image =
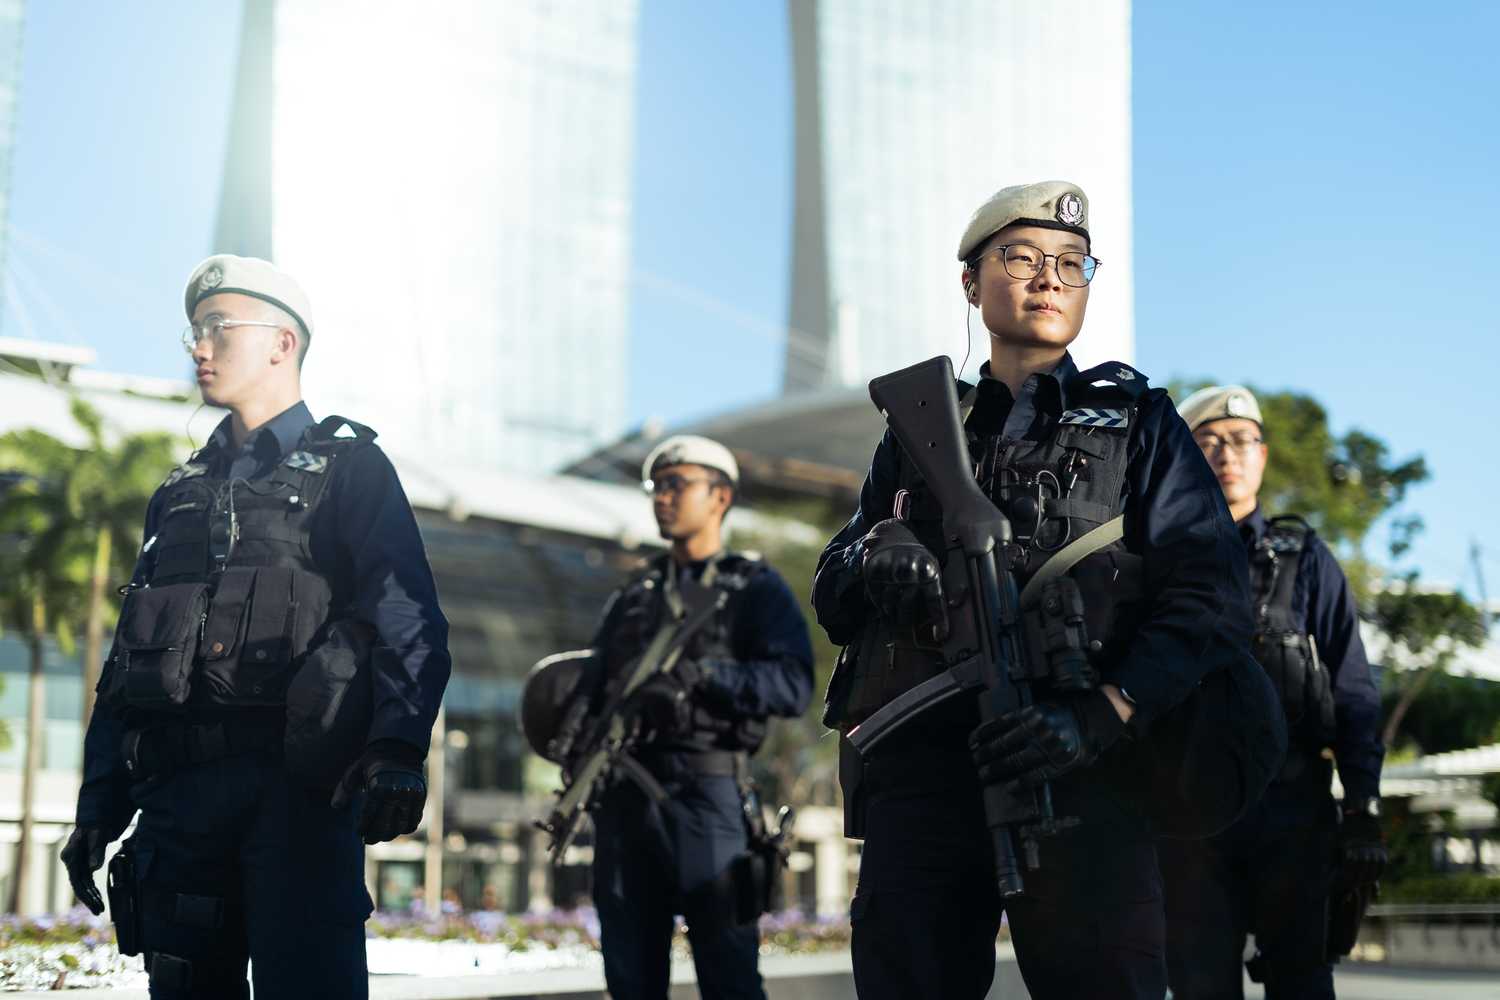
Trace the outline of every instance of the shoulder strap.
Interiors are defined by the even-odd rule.
[[[1124,532],[1124,516],[1120,515],[1093,529],[1065,546],[1050,557],[1027,582],[1020,595],[1020,604],[1023,609],[1028,607],[1038,599],[1046,583],[1066,573],[1086,557],[1122,539]]]
[[[308,441],[348,441],[352,440],[367,443],[373,441],[379,435],[372,428],[339,415],[330,415],[308,430],[305,436]],[[338,432],[346,427],[352,432],[353,438],[339,437]]]
[[[1302,558],[1314,530],[1305,520],[1295,515],[1281,515],[1269,520],[1266,531],[1258,546],[1263,562],[1269,564],[1268,570],[1262,570],[1265,580],[1262,592],[1255,595],[1258,627],[1263,630],[1300,631],[1302,626],[1292,618],[1296,584]]]
[[[1145,375],[1124,362],[1111,361],[1077,373],[1069,378],[1064,387],[1067,398],[1072,401],[1094,401],[1103,402],[1114,400],[1133,403],[1141,399],[1149,390],[1149,380]]]

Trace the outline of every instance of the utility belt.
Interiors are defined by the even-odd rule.
[[[281,718],[228,718],[214,722],[193,724],[174,720],[158,725],[151,725],[127,730],[122,740],[121,751],[127,771],[133,780],[139,781],[172,773],[230,757],[270,750],[280,755],[283,746],[285,723]]]
[[[790,807],[781,808],[774,830],[766,823],[759,794],[749,772],[749,754],[722,750],[697,751],[646,747],[637,750],[631,755],[654,781],[636,782],[645,794],[659,804],[670,797],[663,786],[692,777],[730,777],[736,781],[746,830],[746,847],[718,877],[693,892],[696,911],[711,914],[728,923],[741,926],[755,923],[761,915],[779,908],[783,904],[782,875],[787,865],[794,814]]]
[[[688,775],[700,777],[738,777],[748,765],[746,753],[721,750],[702,750],[670,749],[646,747],[637,750],[633,755],[654,777],[663,782],[677,781]]]

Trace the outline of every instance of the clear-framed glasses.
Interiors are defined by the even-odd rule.
[[[1046,253],[1031,244],[1018,244],[992,246],[981,255],[981,260],[988,258],[1001,262],[1009,277],[1020,280],[1030,280],[1040,273],[1049,259],[1053,261],[1058,278],[1064,284],[1073,287],[1084,287],[1088,285],[1102,262],[1090,254],[1077,251],[1066,251],[1055,255]]]
[[[1209,433],[1195,435],[1194,439],[1205,456],[1211,458],[1226,448],[1240,455],[1250,454],[1255,447],[1262,443],[1262,438],[1250,432],[1238,432],[1225,436]]]
[[[642,483],[643,488],[648,494],[655,496],[669,493],[675,495],[680,494],[690,486],[697,483],[711,483],[715,481],[708,477],[689,477],[676,474],[669,474],[658,479],[648,480]]]
[[[221,348],[224,344],[224,330],[244,326],[268,328],[280,328],[282,324],[264,321],[248,321],[219,318],[213,318],[202,322],[188,325],[182,333],[181,341],[186,352],[191,354],[202,340],[209,339],[216,349]]]

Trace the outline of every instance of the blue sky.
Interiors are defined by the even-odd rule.
[[[1139,2],[1134,7],[1134,165],[1137,365],[1157,380],[1204,376],[1309,392],[1325,403],[1338,430],[1359,426],[1387,440],[1396,456],[1425,454],[1434,477],[1410,502],[1429,524],[1413,558],[1431,578],[1472,583],[1464,555],[1472,536],[1485,547],[1492,593],[1500,597],[1500,530],[1488,516],[1500,494],[1500,465],[1485,453],[1496,409],[1487,380],[1500,358],[1492,273],[1500,258],[1491,235],[1500,224],[1500,83],[1492,43],[1500,34],[1500,6],[1477,2],[1444,5]],[[5,333],[90,345],[107,369],[180,376],[178,294],[187,269],[210,249],[240,8],[235,0],[116,3],[51,0],[28,5],[12,189]],[[734,5],[642,0],[637,122],[630,417],[683,418],[775,394],[788,289],[791,206],[791,91],[785,5],[775,0]]]

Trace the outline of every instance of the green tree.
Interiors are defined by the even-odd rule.
[[[1414,702],[1435,677],[1441,676],[1461,647],[1478,647],[1488,638],[1482,613],[1459,593],[1424,592],[1416,588],[1416,574],[1410,574],[1396,585],[1387,587],[1375,595],[1373,617],[1391,643],[1386,665],[1397,668],[1389,672],[1397,697],[1387,716],[1383,737],[1387,746],[1394,746],[1403,721]]]
[[[83,723],[87,725],[101,661],[104,629],[118,612],[108,582],[129,577],[148,500],[164,471],[173,464],[178,442],[170,435],[160,433],[124,435],[112,440],[96,410],[75,398],[70,411],[87,439],[85,448],[74,448],[41,430],[27,429],[0,435],[0,468],[16,477],[15,485],[0,497],[0,538],[9,539],[0,552],[0,612],[9,625],[27,636],[31,649],[31,685],[28,698],[27,753],[23,776],[22,841],[14,907],[24,906],[25,863],[29,850],[33,786],[40,763],[42,694],[42,641],[50,631],[70,653],[80,624],[85,632]]]
[[[34,467],[47,469],[53,476],[24,478],[10,487],[0,502],[0,626],[17,629],[25,638],[29,655],[27,715],[22,781],[21,824],[8,909],[21,913],[30,905],[28,895],[36,778],[41,766],[45,640],[51,633],[65,652],[72,652],[79,612],[84,604],[88,571],[86,553],[78,546],[65,512],[63,475],[70,458],[67,446],[31,439],[28,459]]]
[[[809,598],[814,571],[824,544],[837,530],[848,511],[835,511],[830,503],[821,499],[758,504],[757,512],[814,528],[814,535],[804,538],[796,531],[756,532],[735,529],[731,542],[735,549],[759,551],[793,588],[806,619],[813,646],[815,681],[812,707],[800,718],[774,720],[763,752],[755,757],[758,775],[768,801],[823,805],[836,805],[838,741],[821,723],[822,703],[838,652],[816,622]]]

